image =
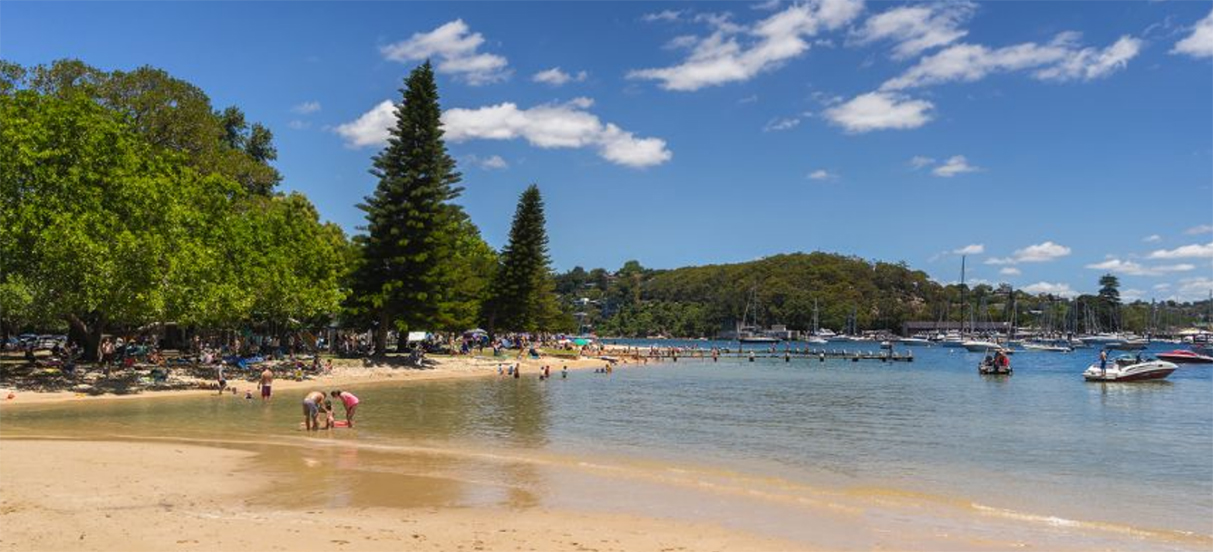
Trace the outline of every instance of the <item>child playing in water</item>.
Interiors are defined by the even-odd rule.
[[[325,418],[325,424],[323,429],[331,429],[335,427],[335,423],[334,410],[332,404],[330,400],[326,399],[324,402]]]

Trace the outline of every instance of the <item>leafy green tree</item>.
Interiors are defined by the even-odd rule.
[[[446,260],[453,254],[456,242],[449,237],[459,231],[459,211],[449,203],[463,190],[455,186],[461,178],[444,144],[438,93],[431,65],[427,62],[411,71],[402,90],[403,100],[395,109],[396,122],[389,131],[388,145],[374,158],[372,172],[379,180],[376,190],[359,207],[366,212],[368,233],[360,239],[361,257],[354,279],[355,302],[352,306],[363,318],[375,320],[376,352],[386,353],[386,334],[390,327],[402,330],[422,328],[441,322],[444,312],[451,310],[449,281],[451,266]]]
[[[498,330],[536,332],[569,327],[567,321],[561,319],[561,312],[556,302],[555,283],[551,273],[543,201],[538,187],[532,183],[520,196],[506,246],[502,250],[500,264],[491,285],[490,298],[486,306],[487,328],[491,335]]]
[[[281,175],[267,163],[276,158],[271,133],[259,124],[247,125],[242,112],[233,106],[217,112],[213,110],[210,99],[200,88],[153,67],[141,67],[131,71],[103,71],[76,60],[66,59],[28,69],[6,62],[0,66],[0,93],[7,94],[23,89],[62,98],[77,95],[84,95],[123,117],[151,146],[183,154],[187,163],[201,174],[219,174],[236,180],[252,193],[268,195],[281,180]]]

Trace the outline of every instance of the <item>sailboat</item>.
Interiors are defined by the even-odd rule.
[[[812,333],[803,341],[812,344],[824,344],[828,343],[824,333],[819,327],[819,312],[817,300],[814,298],[813,321]],[[834,332],[827,330],[824,331],[829,333],[827,334],[832,336]]]
[[[757,299],[757,287],[752,288],[750,300],[747,304],[741,320],[738,324],[736,333],[739,343],[755,343],[768,344],[777,343],[781,341],[780,339],[763,334],[757,323],[758,310]],[[750,325],[746,325],[746,320],[751,309],[754,313],[754,324]]]

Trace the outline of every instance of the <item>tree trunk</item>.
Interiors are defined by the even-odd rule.
[[[386,354],[387,350],[387,337],[389,318],[386,313],[379,314],[379,322],[375,330],[374,339],[374,354],[377,356],[382,356]]]
[[[83,359],[87,361],[101,361],[99,350],[105,324],[105,318],[103,314],[98,314],[92,325],[87,324],[76,315],[72,314],[65,317],[75,333],[84,336],[85,340],[84,346]]]

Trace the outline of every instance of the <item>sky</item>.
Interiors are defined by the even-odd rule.
[[[630,258],[655,268],[747,261],[778,253],[819,250],[910,265],[945,283],[960,280],[960,255],[967,255],[967,279],[1065,295],[1093,292],[1102,273],[1117,274],[1126,299],[1200,299],[1213,290],[1213,1],[1164,1],[923,3],[821,0],[806,2],[386,2],[0,3],[0,57],[28,66],[73,57],[109,71],[154,65],[203,88],[218,108],[235,104],[275,133],[284,190],[307,193],[324,218],[358,233],[364,215],[354,206],[375,188],[369,160],[380,148],[404,77],[426,58],[436,67],[448,147],[463,174],[461,202],[494,248],[504,243],[519,193],[534,182],[545,195],[553,267],[619,267]]]

